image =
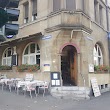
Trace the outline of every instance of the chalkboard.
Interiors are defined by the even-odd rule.
[[[17,55],[12,55],[12,66],[15,65],[17,65]]]

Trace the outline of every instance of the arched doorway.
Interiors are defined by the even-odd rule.
[[[65,86],[71,86],[69,85],[76,86],[77,84],[77,51],[75,47],[71,45],[69,45],[65,46],[62,50],[61,59],[61,69],[63,84]]]

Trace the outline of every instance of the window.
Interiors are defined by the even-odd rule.
[[[95,21],[98,22],[102,27],[103,25],[103,9],[102,5],[95,0],[94,3],[94,11]]]
[[[57,11],[61,9],[61,0],[53,0],[53,11]]]
[[[79,1],[81,2],[81,10],[84,12],[86,8],[86,1],[84,0]]]
[[[98,14],[97,16],[98,8],[97,10],[98,4],[99,3],[95,0],[94,1],[94,11],[95,21],[98,22],[97,18]]]
[[[26,64],[31,64],[29,65],[39,64],[40,66],[40,49],[38,45],[39,44],[32,43],[27,46],[26,47],[23,53],[23,62],[21,63]]]
[[[66,0],[66,9],[69,10],[75,10],[76,8],[76,4],[75,0]]]
[[[28,19],[29,19],[28,15],[29,11],[29,6],[28,2],[24,4],[24,23],[28,23]]]
[[[99,7],[99,21],[100,25],[104,24],[102,23],[103,21],[103,17],[102,12],[103,14],[102,10],[103,8],[100,4]]]
[[[97,43],[94,48],[93,55],[94,53],[94,65],[103,65],[103,57],[101,49],[99,45]]]
[[[37,0],[32,0],[32,8],[33,6],[32,13],[32,21],[36,20],[37,18]]]
[[[2,65],[12,66],[11,65],[11,61],[12,49],[11,48],[7,48],[4,52],[3,54],[2,61]]]

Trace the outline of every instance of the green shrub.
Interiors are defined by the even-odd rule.
[[[10,66],[5,66],[7,65],[3,66],[0,65],[0,70],[11,70],[13,68]]]
[[[30,72],[36,71],[40,69],[40,66],[36,64],[35,65],[31,65],[23,64],[17,67],[17,68],[19,72],[22,72],[26,70]]]
[[[110,70],[110,67],[105,65],[97,65],[99,66],[94,65],[94,70],[97,71],[106,71]]]

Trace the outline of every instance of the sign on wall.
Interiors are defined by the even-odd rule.
[[[51,35],[45,35],[47,36],[43,36],[42,39],[42,40],[46,40],[52,38],[52,36]]]
[[[51,72],[51,86],[53,87],[60,86],[61,85],[60,76],[60,72]]]
[[[44,72],[49,72],[50,70],[50,64],[44,64],[43,67]]]
[[[91,81],[93,92],[94,92],[94,96],[97,97],[101,95],[97,81],[97,80],[94,76],[92,79],[91,77]]]
[[[89,72],[94,72],[94,65],[93,64],[89,64]]]

